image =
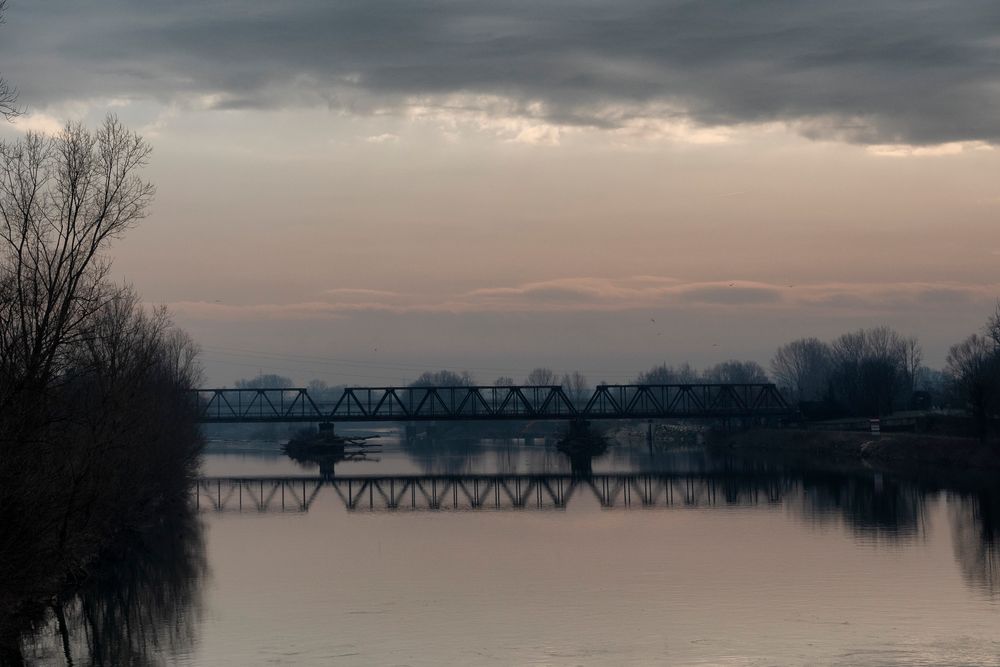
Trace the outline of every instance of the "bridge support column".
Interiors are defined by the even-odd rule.
[[[646,436],[647,444],[652,445],[653,443],[654,432],[653,427],[653,420],[651,419],[647,421],[647,432]]]
[[[332,435],[334,432],[334,423],[330,422],[320,422],[318,425],[318,432],[328,433]]]

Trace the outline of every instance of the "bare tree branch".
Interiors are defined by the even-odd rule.
[[[50,138],[32,132],[17,142],[0,144],[0,268],[2,323],[0,327],[0,356],[9,364],[4,373],[19,380],[15,387],[45,387],[60,373],[66,348],[84,335],[84,323],[116,295],[105,283],[109,267],[102,254],[111,240],[117,238],[145,216],[155,188],[137,174],[147,161],[151,149],[137,134],[129,131],[111,114],[95,133],[78,124],[68,124],[61,134]]]
[[[0,116],[7,120],[11,120],[22,113],[22,109],[17,104],[17,89],[0,75]],[[0,0],[0,24],[4,23],[4,13],[6,6],[6,0]]]

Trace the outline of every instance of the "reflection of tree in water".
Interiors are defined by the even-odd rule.
[[[718,486],[727,501],[735,503],[770,504],[784,503],[810,521],[819,524],[842,521],[859,536],[897,540],[922,535],[926,520],[925,504],[928,491],[915,484],[871,473],[863,474],[834,471],[815,471],[778,460],[768,461],[738,459],[710,454],[703,448],[662,448],[611,443],[603,439],[597,430],[582,435],[567,429],[555,447],[524,447],[518,444],[463,438],[415,438],[401,441],[402,449],[428,474],[468,474],[485,467],[494,472],[513,473],[526,461],[526,470],[572,472],[583,475],[591,474],[594,457],[605,457],[626,469],[732,475]]]
[[[927,493],[914,484],[906,483],[876,474],[872,475],[848,475],[843,473],[803,472],[801,476],[802,484],[801,510],[806,518],[817,523],[824,523],[835,517],[841,517],[856,534],[871,537],[886,537],[890,539],[901,539],[914,537],[923,533],[926,522],[926,505]]]
[[[579,476],[591,475],[593,460],[607,453],[609,442],[601,430],[591,427],[587,422],[569,422],[561,433],[556,446],[557,450],[569,459],[573,474]]]
[[[33,653],[64,654],[69,665],[147,665],[163,663],[165,656],[185,653],[195,642],[201,607],[201,587],[207,568],[201,523],[188,503],[183,503],[141,534],[136,534],[119,549],[98,562],[81,589],[53,606],[51,629],[38,634]]]
[[[963,575],[970,584],[982,588],[992,596],[1000,596],[1000,488],[996,487],[968,494],[949,496],[955,555]]]

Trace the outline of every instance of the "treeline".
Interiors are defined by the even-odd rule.
[[[848,332],[828,342],[813,337],[798,339],[780,346],[770,362],[770,374],[759,362],[744,360],[727,360],[699,371],[689,363],[674,365],[662,363],[636,375],[630,382],[641,384],[724,383],[744,384],[774,382],[786,397],[808,419],[885,416],[904,409],[925,410],[936,406],[968,411],[975,419],[978,432],[983,436],[1000,409],[1000,304],[980,334],[973,334],[950,349],[945,370],[934,370],[923,364],[923,352],[918,339],[883,326]],[[562,373],[539,366],[522,378],[502,375],[485,384],[499,386],[524,385],[543,386],[560,385],[574,403],[583,403],[592,395],[593,385],[580,371]],[[424,372],[407,386],[472,386],[480,383],[470,372],[443,369]],[[311,398],[330,405],[340,399],[345,385],[332,386],[315,379],[307,385]],[[278,388],[293,387],[291,378],[266,374],[251,380],[237,380],[236,387]]]
[[[919,409],[946,407],[965,411],[974,418],[977,432],[982,439],[988,435],[990,424],[1000,410],[1000,304],[980,333],[973,334],[949,349],[946,365],[942,372],[922,365],[922,350],[916,338],[902,336],[888,327],[865,329],[843,335],[829,343],[813,338],[798,339],[780,347],[771,363],[775,383],[809,416],[823,417],[848,415],[875,417],[906,408]]]
[[[953,390],[975,421],[980,439],[986,439],[990,434],[990,427],[1000,412],[1000,301],[986,324],[982,334],[973,334],[951,347],[948,354],[946,371]]]
[[[904,336],[885,326],[846,333],[828,343],[815,338],[799,339],[780,346],[770,364],[775,381],[790,400],[799,405],[808,416],[824,417],[847,416],[877,417],[911,405],[916,390],[922,388],[930,394],[932,386],[940,399],[941,382],[934,383],[936,375],[922,365],[922,350],[916,338]]]
[[[53,595],[64,583],[87,572],[89,564],[121,535],[155,521],[166,504],[184,499],[198,461],[200,446],[195,407],[183,391],[198,385],[197,349],[188,337],[173,325],[165,309],[145,309],[135,291],[109,280],[108,244],[145,217],[154,188],[139,175],[151,151],[142,139],[110,116],[96,132],[74,124],[52,138],[29,132],[22,140],[0,144],[0,582],[0,626]]]

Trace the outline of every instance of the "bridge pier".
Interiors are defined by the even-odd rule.
[[[557,450],[569,458],[572,473],[575,478],[588,477],[592,474],[592,465],[593,459],[606,453],[608,446],[608,442],[603,435],[591,428],[589,422],[583,419],[577,419],[570,422],[563,436],[556,445]]]

